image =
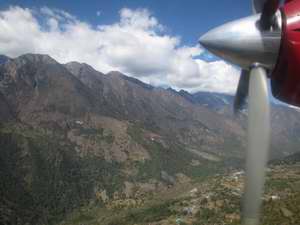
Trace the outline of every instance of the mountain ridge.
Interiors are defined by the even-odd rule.
[[[105,74],[97,71],[87,64],[75,62],[60,64],[48,55],[27,54],[0,64],[0,141],[2,148],[0,155],[0,172],[3,182],[0,186],[0,195],[5,197],[0,200],[0,223],[13,223],[17,217],[21,224],[46,224],[58,222],[67,214],[83,205],[101,205],[110,200],[118,200],[135,194],[141,195],[167,188],[171,185],[175,185],[183,179],[202,179],[207,176],[232,168],[241,168],[246,144],[245,115],[235,119],[231,113],[230,99],[220,94],[200,93],[193,95],[183,91],[154,87],[116,71]],[[298,111],[277,106],[272,112],[273,124],[273,157],[282,157],[297,152],[300,141],[297,136],[300,126],[297,122],[299,118]],[[12,187],[14,183],[18,188]]]

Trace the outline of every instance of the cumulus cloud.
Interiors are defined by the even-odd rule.
[[[36,10],[18,7],[11,7],[6,10],[0,11],[0,53],[13,57],[30,52],[48,54],[61,63],[76,61],[88,63],[98,70],[105,73],[114,70],[118,70],[126,74],[140,79],[154,85],[170,86],[176,89],[183,89],[194,92],[202,90],[229,93],[235,92],[238,79],[238,70],[232,66],[222,61],[207,62],[198,58],[205,53],[200,46],[183,46],[179,37],[167,35],[165,28],[147,9],[138,9],[134,10],[126,8],[121,9],[119,13],[120,19],[115,24],[110,24],[93,26],[60,9],[51,9],[46,7]]]

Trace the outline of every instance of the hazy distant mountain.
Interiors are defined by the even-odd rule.
[[[232,105],[234,97],[230,95],[217,93],[203,92],[197,92],[193,94],[188,93],[187,91],[181,90],[180,89],[179,94],[183,96],[190,101],[196,104],[199,104],[207,107],[213,109],[218,110],[224,108],[224,107],[229,105],[230,106]]]
[[[0,55],[0,64],[2,64],[8,61],[10,58],[6,56],[2,55]]]
[[[137,185],[137,189],[142,193],[150,187],[166,187],[184,177],[193,178],[219,172],[227,168],[241,165],[245,144],[245,116],[236,119],[231,112],[232,96],[201,92],[193,94],[183,91],[178,92],[174,90],[154,87],[115,71],[104,74],[83,63],[73,62],[62,65],[47,55],[27,54],[0,64],[0,172],[1,176],[0,195],[5,197],[0,198],[0,224],[17,223],[44,224],[60,220],[63,215],[82,205],[128,194],[128,183]],[[276,106],[272,112],[273,124],[273,147],[272,154],[279,157],[296,152],[299,144],[298,133],[300,126],[298,112],[289,108]]]

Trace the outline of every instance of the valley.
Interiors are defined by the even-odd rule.
[[[242,188],[242,176],[235,178],[234,173],[244,169],[244,151],[246,144],[246,112],[237,117],[232,114],[232,96],[213,93],[190,93],[152,86],[116,71],[104,74],[83,63],[73,62],[65,64],[58,63],[48,55],[28,54],[12,59],[2,56],[0,63],[0,170],[1,177],[0,190],[0,224],[99,224],[103,225],[132,224],[220,224],[239,224],[239,205]],[[280,162],[299,153],[299,112],[295,109],[273,104],[272,114],[272,144],[271,159]],[[286,215],[296,215],[299,209],[285,201],[298,201],[299,193],[292,188],[299,179],[296,162],[292,165],[285,163],[271,169],[268,196],[275,189],[275,195],[282,195],[283,209],[279,208]],[[285,183],[285,172],[292,173],[291,182],[287,196],[280,192],[281,183]],[[266,224],[270,224],[272,203],[266,202]],[[282,221],[295,224],[293,220],[282,216]]]
[[[94,224],[112,225],[133,224],[169,225],[178,224],[202,225],[217,224],[236,225],[241,224],[241,202],[244,178],[243,172],[239,171],[213,176],[200,182],[186,182],[149,196],[141,201],[141,198],[132,198],[120,200],[115,200],[101,207],[85,207],[78,210],[69,216],[61,225]],[[272,165],[268,169],[265,193],[263,197],[263,201],[262,224],[268,225],[279,224],[296,224],[299,219],[300,204],[299,188],[300,176],[299,169],[300,163],[285,165]]]

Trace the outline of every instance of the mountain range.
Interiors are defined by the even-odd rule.
[[[133,193],[147,193],[149,189],[154,190],[167,187],[185,179],[200,179],[211,174],[220,173],[226,169],[243,167],[244,150],[246,145],[246,110],[238,116],[233,115],[232,108],[233,97],[229,95],[203,92],[191,93],[182,90],[166,89],[152,86],[116,71],[104,74],[84,63],[72,62],[65,64],[60,64],[48,55],[28,54],[15,58],[0,56],[0,171],[1,176],[0,195],[0,224],[49,224],[58,222],[65,215],[82,205],[91,204],[102,204],[109,199],[129,196]],[[272,104],[272,139],[271,158],[276,159],[288,156],[298,152],[300,124],[300,114],[296,109]]]

